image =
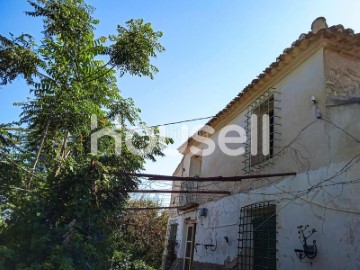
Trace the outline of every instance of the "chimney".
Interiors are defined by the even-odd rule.
[[[311,30],[315,35],[319,30],[328,28],[328,26],[326,22],[326,19],[323,17],[319,17],[315,19],[311,25]]]

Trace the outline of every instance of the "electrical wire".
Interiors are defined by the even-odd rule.
[[[352,163],[357,163],[356,159],[359,157],[357,155],[351,159],[341,170],[330,177],[321,181],[317,184],[310,187],[305,190],[290,191],[284,191],[276,193],[257,193],[257,194],[278,196],[282,194],[287,194],[293,196],[296,198],[300,198],[299,194],[305,195],[309,194],[313,190],[323,188],[327,186],[343,185],[352,183],[356,183],[356,181],[346,181],[339,183],[324,184],[339,176],[345,172],[350,168]],[[285,154],[284,153],[288,149],[295,150],[290,147],[296,143],[301,144],[297,140],[304,131],[318,121],[320,119],[316,119],[308,124],[303,128],[300,131],[290,143],[286,145],[279,151],[275,155]],[[332,124],[338,129],[342,131],[354,140],[355,142],[359,143],[358,139],[347,131],[337,125],[329,120],[326,121]],[[307,160],[306,167],[310,167],[308,160],[312,154],[308,151],[304,145],[302,145],[308,153],[307,157],[302,156],[303,159]],[[293,159],[297,162],[299,162],[299,157],[302,155],[295,154],[297,155],[292,155]],[[219,183],[212,183],[202,186],[209,186],[218,187]],[[269,181],[270,184],[273,184],[274,182]],[[261,188],[260,186],[255,189]],[[214,199],[213,196],[210,200]],[[251,192],[254,194],[256,192]],[[337,197],[341,195],[339,194]]]
[[[150,128],[158,127],[161,126],[165,126],[178,124],[182,123],[198,121],[203,120],[209,119],[215,117],[213,116],[209,116],[207,117],[203,117],[191,119],[178,121],[177,122],[173,122],[162,124],[150,126]]]
[[[209,119],[213,118],[215,116],[208,116],[206,117],[202,117],[190,119],[183,120],[172,122],[149,126],[149,128],[153,128],[163,126],[173,125],[183,123],[198,121]],[[14,128],[6,127],[3,129],[11,130],[13,129],[19,131],[27,131],[27,129],[25,128]]]

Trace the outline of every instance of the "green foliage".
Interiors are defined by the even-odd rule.
[[[4,146],[3,147],[8,145],[11,144],[11,139],[14,137],[12,133],[11,135],[11,132],[9,132],[4,124],[0,124],[0,146]]]
[[[123,214],[119,222],[117,233],[117,241],[119,245],[118,250],[132,254],[133,258],[141,259],[149,265],[155,266],[157,270],[161,268],[162,257],[165,240],[167,226],[167,222],[169,217],[167,211],[160,211],[156,209],[149,209],[147,210],[140,210],[128,211]],[[142,199],[142,200],[129,201],[128,206],[130,208],[155,208],[161,205],[152,200],[146,200]]]
[[[11,33],[9,39],[1,35],[0,36],[0,84],[4,85],[12,81],[19,75],[23,75],[26,80],[31,83],[32,79],[32,75],[36,74],[37,67],[40,63],[38,56],[32,50],[32,48],[35,44],[33,38],[29,35],[23,34],[18,37],[14,37]]]
[[[128,72],[134,75],[141,75],[153,78],[153,74],[158,71],[156,67],[150,64],[149,56],[156,57],[156,52],[162,52],[165,48],[156,40],[163,35],[162,33],[153,31],[150,23],[144,24],[142,19],[138,20],[131,20],[126,23],[128,28],[123,27],[119,25],[118,28],[118,35],[113,35],[109,38],[116,43],[111,46],[111,62],[117,65],[121,66],[121,74]]]
[[[113,261],[111,266],[111,270],[155,270],[155,268],[150,267],[146,265],[143,261],[134,259],[131,255],[117,251],[116,251],[112,259]]]
[[[124,28],[119,26],[117,35],[95,38],[94,30],[99,21],[91,17],[93,9],[81,0],[40,0],[29,2],[33,9],[28,15],[43,18],[44,30],[43,37],[38,46],[30,35],[24,34],[19,37],[0,37],[0,83],[7,84],[20,75],[24,77],[33,96],[17,104],[23,108],[19,124],[27,127],[26,132],[10,132],[7,125],[0,125],[0,269],[111,269],[151,269],[141,262],[137,256],[119,248],[120,233],[116,228],[128,198],[128,192],[136,189],[139,181],[128,173],[142,171],[146,157],[153,160],[160,155],[165,144],[170,143],[170,139],[161,140],[156,129],[152,134],[156,141],[150,139],[150,134],[135,133],[134,145],[140,152],[152,142],[152,150],[143,155],[137,155],[128,149],[125,140],[121,141],[122,149],[121,156],[114,154],[114,141],[107,137],[101,138],[99,154],[90,154],[91,133],[97,130],[90,130],[90,115],[97,115],[99,129],[106,127],[115,128],[113,121],[117,114],[121,116],[123,127],[117,131],[123,136],[127,131],[126,125],[143,124],[139,116],[140,110],[135,107],[132,100],[121,97],[117,84],[117,74],[121,77],[124,73],[152,77],[157,70],[149,61],[164,49],[157,40],[162,33],[153,31],[150,25],[140,20],[130,20]],[[158,265],[158,261],[145,259],[154,265]],[[136,251],[131,247],[130,252]]]

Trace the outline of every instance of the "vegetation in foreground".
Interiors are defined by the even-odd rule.
[[[121,115],[121,126],[117,132],[123,136],[131,126],[141,123],[138,110],[131,99],[121,97],[117,84],[117,78],[127,74],[152,77],[158,70],[149,61],[164,49],[158,41],[162,34],[153,30],[150,24],[139,20],[130,20],[123,26],[118,26],[116,34],[95,38],[94,27],[100,22],[91,16],[94,9],[80,0],[39,0],[29,2],[32,10],[25,13],[30,16],[43,18],[43,38],[37,43],[29,34],[0,36],[0,83],[5,87],[0,91],[6,91],[6,86],[19,76],[25,80],[29,89],[29,99],[17,104],[22,110],[19,122],[0,124],[0,269],[151,269],[146,263],[158,268],[160,261],[151,254],[155,249],[147,246],[149,233],[143,234],[129,224],[144,221],[124,213],[123,209],[128,201],[128,192],[137,188],[139,181],[130,174],[142,170],[146,159],[154,160],[160,155],[165,144],[170,143],[170,139],[160,139],[156,129],[152,134],[137,131],[130,141],[141,154],[136,154],[127,147],[125,135],[121,141],[121,155],[116,155],[113,141],[106,136],[100,141],[99,150],[95,155],[90,153],[91,132],[90,125],[90,115],[96,115],[98,128],[114,128],[113,122],[117,115]],[[137,217],[151,219],[163,226],[165,215],[153,212],[151,216]],[[151,143],[151,151],[141,152]]]

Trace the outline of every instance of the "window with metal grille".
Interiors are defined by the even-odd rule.
[[[176,239],[178,224],[171,224],[169,230],[169,234],[167,247],[166,258],[165,266],[165,270],[170,270],[173,263],[176,259],[175,246],[176,248]]]
[[[251,111],[253,120],[251,124],[251,135],[250,139],[251,151],[251,166],[254,166],[260,163],[269,159],[273,156],[273,149],[274,143],[273,139],[274,125],[274,98],[272,94],[268,98],[263,101],[256,107]]]
[[[238,270],[276,270],[276,206],[270,202],[260,202],[262,203],[252,204],[242,208],[240,212],[239,236],[238,249]]]
[[[266,165],[274,155],[275,151],[275,141],[279,141],[279,134],[276,130],[276,126],[280,126],[279,119],[279,93],[272,89],[259,96],[249,107],[246,116],[246,133],[248,139],[246,145],[245,158],[244,162],[245,166],[244,171],[249,172]]]
[[[182,206],[193,203],[197,202],[197,194],[195,193],[185,193],[187,194],[182,194],[179,199],[179,203],[181,207]],[[198,189],[198,182],[194,181],[186,181],[181,183],[181,190],[188,191],[197,191]]]

